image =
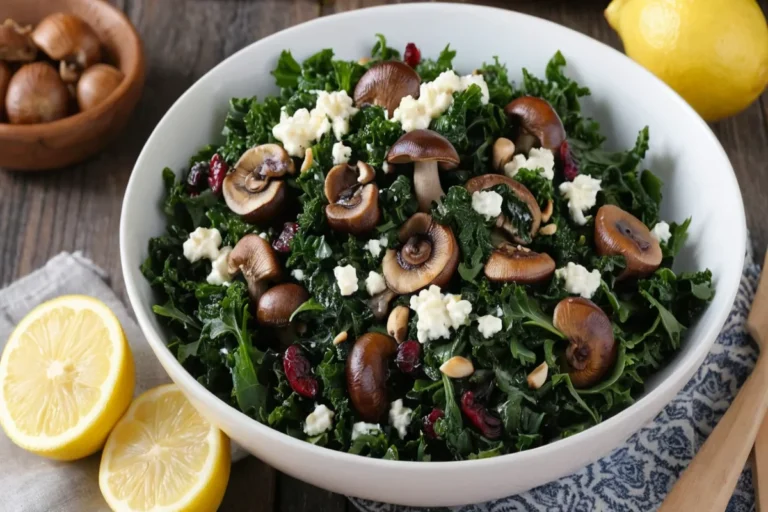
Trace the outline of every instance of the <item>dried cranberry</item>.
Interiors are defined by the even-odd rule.
[[[278,238],[274,241],[272,245],[275,250],[280,253],[290,253],[290,243],[295,236],[299,228],[298,223],[287,222],[289,223],[285,223],[282,231]]]
[[[563,141],[559,149],[560,157],[563,164],[563,171],[565,179],[572,182],[579,173],[579,169],[574,160],[567,141]]]
[[[476,428],[481,431],[482,435],[488,439],[496,439],[500,437],[502,431],[501,420],[492,414],[480,403],[476,403],[473,391],[466,391],[461,398],[461,407],[462,411]]]
[[[226,163],[218,153],[215,153],[211,159],[209,165],[208,183],[213,193],[218,195],[221,191],[224,179],[226,177],[228,170],[228,166]]]
[[[410,67],[415,68],[419,64],[421,59],[421,55],[420,51],[414,43],[407,43],[404,54],[404,62],[410,66]]]
[[[317,396],[319,387],[317,379],[311,375],[311,365],[301,349],[298,345],[291,345],[286,351],[283,357],[283,367],[287,378],[292,389],[301,396],[308,398],[313,398]]]
[[[427,437],[431,439],[435,439],[438,437],[434,429],[435,424],[437,420],[444,417],[444,411],[438,408],[434,408],[428,415],[423,418],[423,431]]]
[[[208,170],[208,164],[205,162],[198,162],[192,166],[187,176],[186,183],[187,192],[192,195],[196,195],[204,188]]]
[[[419,342],[412,340],[404,342],[398,346],[397,353],[395,361],[400,371],[413,377],[417,376],[418,372],[421,367],[421,362],[420,358],[421,354],[421,346]]]

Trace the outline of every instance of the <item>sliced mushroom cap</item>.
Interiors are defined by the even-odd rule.
[[[626,268],[620,277],[642,277],[652,273],[660,266],[663,256],[659,242],[652,236],[649,230],[641,221],[631,214],[614,205],[604,205],[599,209],[595,218],[595,229],[594,233],[596,248],[599,255],[623,255],[626,261]]]
[[[282,269],[276,254],[268,241],[255,234],[249,234],[240,239],[228,256],[228,270],[230,274],[242,273],[248,285],[250,299],[254,308],[258,303],[260,298],[267,288],[269,283],[280,280],[282,276]]]
[[[341,164],[332,168],[326,177],[324,188],[325,195],[330,204],[326,206],[325,212],[330,227],[337,231],[361,235],[374,229],[380,218],[380,209],[378,204],[379,190],[377,185],[371,181],[363,185],[359,178],[367,179],[370,166],[364,163],[360,162],[358,166],[359,172],[347,164]]]
[[[504,111],[518,130],[518,135],[515,141],[518,152],[527,153],[533,147],[540,147],[548,149],[557,154],[560,147],[566,136],[563,124],[556,111],[546,100],[531,96],[523,96],[512,101],[505,107]]]
[[[375,423],[381,421],[385,416],[390,405],[387,395],[388,362],[395,356],[397,349],[397,343],[393,338],[379,333],[369,332],[357,339],[348,356],[346,367],[346,375],[347,387],[352,405],[364,421]]]
[[[411,95],[416,100],[419,96],[421,80],[418,73],[405,63],[398,61],[384,61],[374,65],[361,77],[356,86],[353,94],[355,105],[359,107],[372,104],[380,106],[386,109],[390,118],[403,97]]]
[[[31,31],[31,27],[22,27],[12,20],[7,18],[4,23],[0,24],[0,61],[19,62],[29,62],[34,60],[37,52],[37,50],[30,36]],[[4,99],[0,96],[0,102]]]
[[[399,230],[399,241],[401,245],[395,249],[388,249],[382,263],[384,276],[389,288],[399,294],[412,293],[425,287],[434,284],[442,288],[449,282],[458,265],[459,247],[451,229],[435,222],[430,215],[423,213],[416,213]]]
[[[534,252],[522,247],[506,243],[493,251],[485,265],[484,272],[488,279],[495,282],[514,282],[524,284],[530,284],[539,282],[549,279],[555,271],[555,262],[548,254]]]
[[[235,165],[233,171],[226,176],[223,183],[223,194],[228,207],[234,212],[242,216],[246,222],[255,223],[262,222],[275,216],[281,208],[286,196],[285,184],[281,179],[287,174],[295,174],[295,167],[293,161],[285,150],[277,144],[265,144],[248,149],[241,157]]]
[[[399,164],[414,163],[414,189],[419,205],[420,211],[425,212],[430,210],[432,202],[437,201],[444,195],[440,182],[438,169],[447,170],[455,168],[460,162],[459,156],[452,144],[441,135],[433,131],[424,129],[418,129],[406,133],[402,136],[391,146],[387,155],[387,163],[392,164]]]
[[[613,366],[617,357],[617,345],[614,340],[613,329],[609,318],[597,305],[587,299],[579,297],[570,297],[563,300],[556,306],[553,317],[553,324],[558,329],[568,338],[569,344],[565,352],[569,375],[575,388],[585,388],[593,385],[600,381]]]
[[[541,210],[534,196],[523,184],[516,180],[503,175],[491,174],[486,174],[471,179],[466,182],[465,186],[470,194],[482,190],[494,187],[501,184],[507,185],[513,192],[517,198],[527,206],[531,217],[531,225],[529,237],[533,237],[538,232],[541,222]],[[517,243],[524,244],[530,241],[520,237],[517,232],[517,228],[513,225],[502,214],[497,221],[497,226],[509,235]]]
[[[257,311],[257,320],[260,325],[278,328],[285,327],[290,324],[290,317],[296,309],[309,299],[309,295],[307,291],[303,286],[292,283],[287,283],[274,286],[262,294],[258,302]]]

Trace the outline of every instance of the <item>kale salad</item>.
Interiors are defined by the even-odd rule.
[[[590,92],[565,75],[565,58],[558,52],[548,63],[544,79],[523,69],[521,82],[513,83],[497,58],[470,70],[453,70],[450,44],[435,58],[424,58],[411,42],[402,55],[377,34],[370,56],[354,61],[337,60],[328,48],[300,62],[284,50],[273,73],[280,92],[275,96],[232,99],[220,142],[201,148],[178,179],[171,169],[164,169],[166,233],[150,240],[142,272],[160,298],[153,309],[168,330],[168,345],[183,366],[211,392],[261,423],[315,445],[371,457],[421,461],[478,459],[529,449],[579,433],[628,407],[644,390],[644,381],[679,351],[684,333],[715,295],[710,271],[675,273],[670,267],[686,240],[690,219],[668,223],[659,217],[662,181],[640,165],[650,145],[648,128],[641,130],[632,149],[608,152],[597,123],[580,112],[580,99]]]

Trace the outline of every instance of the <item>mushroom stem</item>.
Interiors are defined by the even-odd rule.
[[[437,201],[445,195],[440,183],[438,169],[438,163],[435,161],[424,161],[414,163],[414,186],[419,206],[420,212],[429,212],[433,201]]]
[[[382,320],[388,316],[390,303],[398,294],[389,288],[372,297],[369,301],[369,305],[375,318],[378,320]]]

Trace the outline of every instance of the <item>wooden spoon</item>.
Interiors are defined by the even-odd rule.
[[[740,390],[732,404],[666,498],[659,511],[664,512],[694,511],[699,512],[720,512],[725,510],[749,455],[768,407],[768,280],[766,268],[768,264],[767,253],[762,275],[747,322],[747,329],[761,349],[755,368]]]

